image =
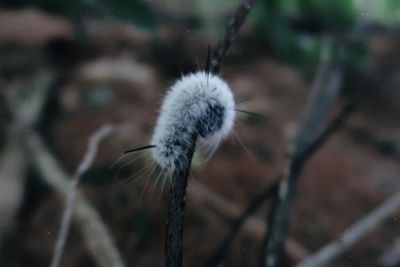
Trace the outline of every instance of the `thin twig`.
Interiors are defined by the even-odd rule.
[[[279,266],[281,257],[284,250],[283,244],[286,237],[290,214],[291,207],[298,181],[302,171],[305,162],[308,157],[304,158],[304,151],[308,151],[309,147],[313,142],[321,128],[327,114],[335,100],[340,88],[340,81],[341,73],[339,70],[333,71],[327,71],[332,68],[327,68],[325,76],[324,82],[316,82],[317,86],[312,87],[303,115],[303,119],[300,125],[298,133],[293,146],[293,156],[288,168],[279,183],[278,192],[275,196],[267,219],[269,223],[269,227],[262,246],[262,251],[260,261],[260,266],[275,267]],[[315,79],[320,79],[318,74]],[[340,76],[337,78],[332,78],[335,76]],[[323,143],[319,143],[317,148]],[[322,62],[323,67],[326,63]]]
[[[236,236],[240,228],[243,224],[250,216],[252,214],[263,204],[266,199],[276,192],[278,188],[278,184],[279,183],[275,182],[255,198],[247,208],[234,220],[230,224],[229,229],[223,240],[220,243],[215,251],[208,260],[206,266],[211,267],[217,266],[220,262]]]
[[[77,192],[76,195],[76,217],[79,221],[86,239],[91,249],[95,251],[94,258],[99,266],[103,267],[107,267],[111,266],[116,267],[124,267],[125,265],[106,227],[97,213],[94,207],[88,202],[84,196]],[[68,177],[45,146],[40,138],[36,133],[32,132],[25,138],[26,146],[34,164],[41,173],[44,180],[57,191],[66,198],[68,197],[70,184]]]
[[[187,162],[183,165],[187,167],[176,171],[173,176],[171,186],[166,227],[165,254],[166,252],[165,265],[167,267],[182,267],[182,247],[184,215],[186,200],[186,189],[192,160],[198,136],[197,132],[192,134],[190,145],[187,152]]]
[[[12,129],[7,129],[5,140],[5,144],[0,155],[0,234],[0,247],[5,246],[3,242],[8,233],[13,226],[16,215],[23,199],[24,187],[24,179],[26,167],[28,164],[25,154],[20,142],[20,135],[15,133]]]
[[[336,95],[342,78],[341,72],[338,70],[338,66],[332,69],[332,48],[331,40],[327,38],[325,48],[321,56],[321,64],[319,65],[312,85],[310,97],[312,103],[318,102],[325,106],[331,106]],[[271,196],[273,192],[277,190],[279,181],[277,179],[271,187],[264,190],[264,192],[254,199],[245,211],[236,220],[232,222],[226,236],[222,241],[215,252],[208,261],[208,266],[217,266],[222,259],[226,252],[239,230],[244,221],[265,201],[265,199]],[[313,107],[309,105],[306,109],[308,114],[312,114],[313,115],[312,119],[308,120],[307,127],[312,128],[316,128],[317,124],[325,117],[327,111],[323,112],[314,113]],[[313,139],[317,132],[301,138],[305,146]],[[319,91],[324,85],[326,79],[330,79],[328,83],[329,87],[323,94]],[[331,71],[331,75],[327,74]]]
[[[203,213],[206,220],[216,220],[221,219],[226,220],[235,218],[241,214],[241,210],[240,206],[222,197],[199,182],[192,182],[188,188],[188,195],[193,207]],[[247,215],[251,217],[246,218],[246,222],[243,226],[243,230],[247,236],[251,237],[253,240],[258,241],[262,239],[266,231],[266,224],[264,220],[256,216]],[[310,253],[302,246],[299,243],[292,239],[288,238],[285,245],[290,257],[297,262],[306,259]],[[206,263],[206,267],[210,267],[210,265]],[[220,215],[217,218],[214,214]]]
[[[321,61],[317,69],[315,77],[313,81],[303,113],[302,120],[299,126],[296,138],[293,145],[293,157],[295,157],[306,149],[313,141],[318,134],[328,113],[336,100],[342,80],[342,63],[344,55],[341,53],[339,58],[335,61],[334,56],[335,48],[330,39],[326,39],[323,51],[321,53]]]
[[[369,129],[365,129],[361,127],[354,127],[349,129],[353,138],[357,141],[369,146],[375,150],[379,153],[386,156],[392,157],[395,159],[400,159],[400,142],[397,141],[395,137],[384,137],[374,132]]]
[[[318,102],[325,107],[331,106],[336,96],[341,79],[341,74],[338,67],[332,68],[331,66],[332,62],[332,49],[331,40],[327,40],[327,43],[321,57],[321,63],[318,68],[311,90],[310,97],[312,103]],[[248,207],[241,215],[241,216],[231,223],[230,228],[225,237],[218,247],[215,253],[211,257],[208,262],[208,266],[217,266],[222,259],[244,221],[269,197],[273,195],[272,193],[278,189],[279,179],[277,179],[270,188],[265,189]],[[307,120],[307,127],[318,130],[319,125],[326,115],[327,111],[320,111],[315,114],[313,106],[309,104],[306,109],[308,114],[310,114],[311,119]],[[302,140],[304,146],[307,146],[318,132],[316,131],[309,136],[303,136]],[[326,91],[322,93],[320,89],[328,77],[330,79],[329,86]],[[311,153],[303,158],[311,156]],[[294,157],[301,159],[302,157]]]
[[[293,160],[293,165],[302,165],[318,151],[325,143],[345,122],[361,103],[363,99],[367,97],[373,91],[366,91],[358,96],[350,100],[342,109],[339,113],[325,129],[297,158]],[[230,245],[237,234],[239,229],[243,224],[256,209],[269,198],[273,196],[274,188],[278,186],[279,180],[279,176],[275,181],[275,182],[265,189],[259,196],[255,198],[241,214],[231,223],[230,228],[214,254],[210,257],[209,262],[216,266],[221,261]],[[210,267],[214,265],[206,265]]]
[[[45,101],[46,101],[50,87],[54,79],[54,73],[47,69],[39,69],[35,74],[32,81],[28,83],[13,83],[0,90],[0,97],[5,100],[5,107],[10,114],[10,122],[5,129],[6,134],[5,139],[5,143],[0,160],[0,186],[2,189],[0,195],[0,229],[0,247],[6,246],[3,242],[5,237],[12,227],[16,216],[15,216],[23,198],[24,177],[28,163],[27,157],[22,142],[25,132],[33,129],[41,119],[40,115]]]
[[[62,218],[62,222],[60,228],[54,250],[52,261],[50,267],[57,267],[59,266],[71,223],[72,217],[75,207],[77,192],[78,187],[81,176],[89,169],[93,162],[97,153],[100,142],[110,135],[113,131],[114,127],[110,125],[105,125],[95,131],[89,140],[87,149],[83,158],[80,164],[72,177],[71,181],[70,188],[67,198]]]
[[[220,40],[213,52],[210,69],[210,73],[218,73],[218,72],[227,53],[227,52],[236,36],[240,28],[244,22],[250,10],[254,4],[256,0],[243,0],[232,17],[230,19],[227,26],[224,38]]]
[[[313,255],[301,263],[296,267],[313,267],[324,266],[343,253],[367,234],[373,230],[387,218],[397,212],[400,208],[400,192],[397,192],[377,208],[354,224],[345,231],[339,239],[326,245]]]

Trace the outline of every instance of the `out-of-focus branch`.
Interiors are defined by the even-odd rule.
[[[47,70],[40,70],[28,89],[24,88],[20,85],[12,86],[3,92],[8,108],[11,112],[13,121],[12,120],[11,127],[19,130],[30,131],[32,127],[34,127],[40,118],[40,116],[44,103],[47,98],[50,86],[54,80],[54,74]]]
[[[313,141],[320,131],[322,127],[327,114],[336,100],[342,80],[342,63],[344,55],[343,54],[339,54],[341,58],[335,62],[334,55],[334,47],[329,38],[327,40],[321,55],[321,61],[317,69],[303,113],[303,117],[297,133],[297,135],[293,145],[293,158],[302,153]]]
[[[254,199],[251,203],[240,215],[239,211],[235,216],[239,216],[230,223],[228,231],[224,238],[217,247],[215,251],[207,261],[207,266],[210,267],[218,266],[218,265],[224,256],[239,231],[240,227],[243,225],[246,220],[250,220],[250,216],[255,212],[268,197],[272,196],[276,191],[278,187],[278,183],[275,182],[264,191],[256,197]],[[223,210],[226,212],[228,209],[225,207]],[[215,199],[213,198],[206,198],[209,199]],[[216,201],[215,201],[217,203],[221,203]]]
[[[23,190],[23,183],[25,174],[26,158],[23,150],[19,142],[19,138],[11,133],[8,133],[5,142],[5,146],[0,157],[0,235],[0,245],[1,245],[5,236],[13,224],[15,216],[22,200]]]
[[[107,267],[111,266],[116,267],[124,267],[125,265],[106,227],[98,214],[85,197],[78,192],[76,192],[76,215],[82,228],[84,235],[92,250],[96,252],[94,258],[99,265],[103,267]],[[26,144],[32,160],[41,173],[45,181],[63,196],[67,197],[69,190],[69,181],[68,177],[45,146],[41,140],[35,133],[32,133],[26,137]]]
[[[37,74],[29,85],[29,88],[25,88],[23,83],[14,83],[0,90],[2,97],[5,101],[7,110],[11,115],[11,120],[6,129],[5,145],[0,158],[0,223],[2,226],[0,229],[0,247],[2,244],[2,238],[10,229],[13,225],[14,217],[22,201],[23,186],[27,161],[23,146],[21,142],[24,133],[31,130],[39,119],[41,110],[47,94],[47,89],[54,78],[52,72],[45,70],[39,70]]]
[[[377,208],[350,227],[345,231],[339,239],[326,245],[317,252],[301,263],[296,267],[311,267],[324,266],[343,253],[367,234],[374,229],[387,218],[392,215],[400,209],[400,192],[397,192]]]
[[[379,257],[377,262],[378,266],[383,267],[394,267],[399,266],[400,262],[400,239],[398,238],[389,248],[385,250],[383,254]]]
[[[383,137],[369,129],[358,127],[354,127],[350,129],[351,134],[355,140],[355,141],[363,143],[366,145],[371,147],[381,154],[392,157],[396,159],[400,159],[400,139],[396,138],[391,138]]]
[[[341,64],[338,64],[335,68],[329,67],[333,62],[327,64],[323,57],[321,63],[307,101],[302,120],[295,140],[293,146],[292,159],[279,182],[278,188],[278,192],[275,196],[268,217],[268,223],[269,227],[262,247],[262,251],[260,261],[260,266],[275,267],[279,266],[281,257],[284,249],[283,244],[286,237],[292,203],[297,185],[300,176],[305,162],[304,153],[311,145],[320,131],[327,114],[334,102],[339,91],[341,80],[341,72],[340,68]],[[330,43],[327,44],[328,54],[333,52]],[[320,72],[325,72],[324,78],[321,78]]]
[[[31,85],[28,91],[20,85],[15,86],[2,91],[8,107],[12,116],[12,122],[8,128],[9,135],[13,137],[11,144],[14,150],[19,147],[23,148],[27,147],[33,161],[42,173],[45,180],[60,193],[66,197],[68,193],[69,184],[67,176],[46,148],[38,136],[33,130],[40,119],[42,109],[54,80],[54,75],[51,71],[45,70],[40,70]],[[84,197],[77,193],[77,201],[76,214],[81,223],[86,239],[94,251],[99,252],[95,254],[95,259],[100,266],[114,266],[121,267],[125,266],[108,232],[101,219],[92,206],[86,201]],[[87,161],[80,169],[81,170],[91,161]],[[26,161],[24,152],[21,162]],[[27,137],[26,132],[30,133]]]
[[[244,223],[243,228],[247,235],[251,236],[255,240],[261,240],[266,231],[266,224],[262,219],[255,217],[250,217],[251,213],[241,214],[241,210],[239,206],[223,198],[210,190],[199,182],[192,182],[188,188],[188,196],[191,202],[192,203],[203,206],[210,212],[216,213],[220,215],[225,219],[237,218],[234,222],[239,220],[244,216],[246,216],[246,224],[240,220],[240,227]],[[287,250],[290,257],[297,261],[303,260],[310,254],[304,247],[294,240],[289,238],[285,244]],[[216,251],[213,256],[208,260],[207,267],[216,266],[211,264],[219,264],[212,261],[217,253]]]
[[[306,146],[314,147],[313,139],[318,133],[320,127],[319,123],[326,115],[338,92],[342,77],[340,66],[341,66],[341,59],[333,66],[333,59],[332,54],[333,50],[333,46],[330,39],[326,39],[326,46],[321,55],[321,61],[312,84],[310,95],[310,102],[318,102],[327,110],[319,110],[319,113],[315,114],[313,112],[315,111],[313,106],[309,104],[306,109],[308,115],[313,119],[309,119],[305,122],[307,126],[314,130],[310,136],[305,135],[301,138],[303,150],[306,150]],[[276,196],[277,190],[283,178],[278,178],[272,185],[264,190],[260,195],[256,197],[237,219],[232,222],[226,235],[222,241],[218,246],[215,252],[208,261],[209,266],[216,266],[219,264],[240,228],[245,221],[267,198]],[[311,150],[313,152],[298,156],[297,159],[307,160],[315,150]],[[326,82],[328,85],[325,91],[321,89]],[[327,136],[331,134],[330,132]]]
[[[71,181],[70,188],[66,201],[61,224],[56,243],[52,260],[51,267],[58,267],[60,262],[63,251],[68,234],[71,222],[73,212],[75,208],[78,187],[81,176],[89,169],[93,162],[97,153],[100,142],[110,135],[113,131],[114,127],[110,125],[104,125],[93,133],[88,142],[88,147],[84,156],[79,166],[75,172],[73,176]]]

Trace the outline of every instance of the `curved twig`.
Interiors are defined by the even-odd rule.
[[[110,125],[104,125],[93,133],[89,140],[87,150],[80,164],[74,174],[71,180],[69,193],[66,200],[60,228],[54,250],[52,261],[50,267],[57,267],[59,266],[71,223],[76,201],[78,187],[81,176],[89,169],[93,162],[97,153],[98,147],[101,141],[111,134],[114,129],[114,127]]]

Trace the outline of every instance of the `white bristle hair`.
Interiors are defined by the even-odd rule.
[[[219,77],[217,75],[203,71],[195,72],[184,76],[173,84],[167,93],[161,107],[152,138],[151,144],[155,146],[152,150],[152,157],[156,164],[164,171],[171,174],[172,172],[186,168],[187,158],[187,151],[192,145],[191,137],[196,133],[199,137],[200,145],[207,149],[210,157],[223,139],[228,136],[232,129],[234,124],[235,114],[235,105],[233,95],[227,83]]]

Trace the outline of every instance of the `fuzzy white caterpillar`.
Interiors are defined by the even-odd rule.
[[[170,174],[174,171],[183,169],[188,161],[187,156],[187,151],[193,146],[192,136],[197,134],[200,138],[200,143],[208,149],[209,156],[213,153],[223,139],[229,134],[233,127],[235,116],[235,105],[232,93],[228,85],[222,79],[215,75],[204,71],[184,76],[173,85],[167,93],[160,110],[160,114],[157,120],[151,143],[154,147],[152,151],[153,160],[160,166],[162,170]]]

